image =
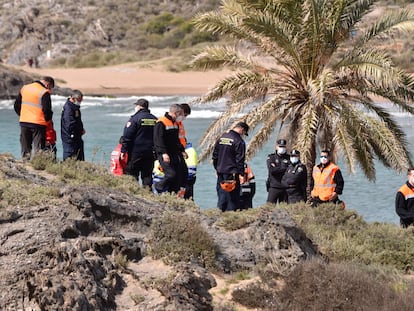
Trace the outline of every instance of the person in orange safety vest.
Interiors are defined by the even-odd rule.
[[[343,203],[338,196],[341,195],[344,187],[344,182],[342,174],[338,166],[331,161],[331,155],[329,150],[322,150],[320,154],[320,159],[321,163],[314,166],[312,176],[311,185],[311,191],[312,205],[316,206],[322,203],[326,203],[331,202],[336,204],[340,204],[344,207]]]
[[[410,167],[407,171],[407,180],[405,184],[401,186],[396,195],[395,206],[396,212],[400,218],[400,223],[402,228],[406,228],[414,224],[414,167]]]
[[[21,152],[22,158],[27,159],[31,159],[32,148],[35,153],[45,149],[46,139],[46,132],[47,122],[52,120],[53,113],[51,103],[50,91],[54,86],[54,78],[47,76],[38,81],[35,81],[25,85],[21,88],[20,92],[16,98],[14,105],[14,109],[19,118],[21,132],[20,136]]]

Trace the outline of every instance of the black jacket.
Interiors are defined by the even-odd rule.
[[[285,187],[282,182],[282,178],[290,162],[289,160],[290,156],[288,154],[284,154],[280,155],[276,153],[268,154],[267,160],[268,176],[268,180],[267,182],[269,187],[274,188],[284,189]]]
[[[170,155],[175,155],[180,154],[185,150],[179,139],[179,134],[178,125],[176,122],[172,122],[177,126],[173,128],[167,129],[163,122],[157,121],[154,127],[154,146],[157,156],[166,153]],[[172,119],[167,112],[165,113],[165,117],[172,121]]]
[[[154,128],[157,118],[153,115],[152,115],[148,109],[142,108],[131,117],[126,124],[124,128],[123,134],[123,138],[121,152],[123,153],[127,152],[131,155],[133,153],[139,155],[153,155],[154,137]]]
[[[82,139],[83,129],[83,123],[81,117],[80,106],[73,103],[68,99],[67,100],[63,107],[61,117],[61,138],[63,142],[68,143],[78,142]]]
[[[288,194],[292,194],[299,195],[305,200],[306,196],[307,178],[307,170],[305,165],[299,162],[295,164],[289,163],[289,164],[285,173],[282,178],[282,183],[285,187]]]
[[[216,142],[213,153],[213,163],[214,167],[219,174],[234,174],[234,173],[242,175],[244,174],[245,152],[246,148],[245,143],[241,136],[233,130],[230,131],[222,135],[220,139]]]

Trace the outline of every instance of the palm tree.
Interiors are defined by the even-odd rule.
[[[193,59],[193,67],[205,69],[230,68],[235,69],[230,75],[219,82],[206,94],[197,100],[201,103],[214,101],[224,97],[228,100],[226,110],[207,130],[201,142],[204,149],[199,159],[205,160],[212,150],[219,135],[243,118],[254,130],[254,135],[248,143],[247,156],[251,157],[276,131],[288,138],[294,148],[300,150],[302,162],[306,163],[310,176],[318,149],[330,149],[333,153],[342,155],[350,171],[354,172],[358,163],[368,180],[375,181],[375,159],[398,172],[404,171],[411,163],[406,137],[401,128],[394,120],[388,109],[378,103],[385,101],[409,114],[414,114],[412,103],[414,98],[413,78],[403,70],[395,66],[389,55],[379,46],[377,38],[383,39],[404,31],[412,31],[414,26],[414,12],[404,9],[392,11],[375,20],[365,18],[374,8],[376,1],[366,0],[223,0],[219,10],[198,15],[195,20],[195,26],[201,30],[232,37],[234,44],[207,48]]]

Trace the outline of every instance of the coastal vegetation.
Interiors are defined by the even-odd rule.
[[[249,138],[247,154],[251,156],[276,132],[278,137],[288,137],[291,149],[301,150],[301,161],[307,165],[309,181],[318,150],[329,149],[335,156],[341,156],[351,172],[355,172],[357,165],[369,180],[375,180],[375,160],[396,171],[403,172],[412,164],[407,147],[406,135],[387,110],[379,104],[379,98],[407,114],[414,115],[414,80],[408,72],[396,66],[385,46],[379,46],[379,39],[395,37],[402,33],[411,33],[414,28],[414,10],[404,9],[389,10],[377,18],[367,17],[378,2],[374,0],[356,1],[267,1],[230,0],[222,2],[221,10],[200,14],[196,17],[195,24],[199,30],[230,37],[237,41],[236,45],[211,46],[196,56],[192,65],[200,69],[212,69],[231,68],[234,72],[220,81],[206,94],[198,100],[201,104],[227,97],[227,109],[207,130],[201,142],[205,147],[199,159],[204,160],[210,154],[219,135],[238,121],[246,121],[253,129],[253,136]]]
[[[329,205],[312,208],[304,204],[286,205],[267,205],[245,211],[233,213],[222,213],[217,210],[201,210],[191,201],[185,201],[172,195],[156,196],[140,188],[130,176],[112,176],[105,167],[98,164],[70,160],[63,162],[54,162],[46,152],[34,157],[32,161],[22,166],[10,155],[0,155],[0,214],[14,206],[17,210],[45,204],[60,205],[62,188],[71,187],[84,188],[94,186],[106,188],[131,194],[142,200],[149,200],[165,206],[165,212],[151,223],[149,254],[172,266],[185,262],[198,262],[220,277],[227,279],[226,285],[215,294],[217,299],[229,298],[217,305],[217,310],[236,310],[238,305],[250,309],[261,308],[265,310],[332,310],[338,308],[342,310],[393,310],[396,305],[401,310],[410,310],[414,301],[410,292],[414,289],[411,276],[414,269],[412,263],[414,244],[412,228],[402,229],[396,225],[380,223],[368,223],[353,210],[344,210],[334,205]],[[233,271],[227,276],[218,271],[215,260],[220,252],[207,227],[200,220],[206,217],[215,219],[214,223],[228,232],[244,232],[264,214],[275,209],[282,209],[289,213],[313,244],[317,246],[320,256],[291,264],[288,258],[270,257],[265,261],[256,263],[253,268]],[[118,254],[115,259],[121,270],[128,271],[130,263],[126,255]],[[142,302],[142,294],[136,292],[131,294],[131,299]],[[153,279],[150,284],[163,284],[167,281]],[[170,274],[168,284],[175,277]]]

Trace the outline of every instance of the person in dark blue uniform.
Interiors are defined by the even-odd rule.
[[[287,194],[287,202],[290,203],[305,202],[306,200],[307,174],[307,170],[305,165],[301,163],[300,158],[300,151],[293,149],[290,154],[290,161],[285,173],[282,178],[282,184],[285,186]]]
[[[126,173],[135,177],[138,181],[141,176],[142,186],[150,189],[152,185],[152,174],[154,163],[154,145],[153,141],[154,131],[154,127],[157,119],[154,115],[150,113],[148,100],[141,98],[135,104],[135,114],[130,117],[124,128],[121,152],[121,161],[125,158],[126,152],[128,155],[128,160],[126,168]]]
[[[217,173],[217,183],[216,188],[218,196],[218,206],[223,212],[228,211],[234,211],[240,208],[240,182],[244,183],[244,173],[245,153],[246,147],[242,135],[248,135],[249,127],[245,122],[239,122],[233,129],[228,132],[223,134],[218,140],[215,145],[212,158],[214,167]],[[227,185],[232,185],[231,187],[227,187]],[[227,181],[234,181],[231,183]]]
[[[277,144],[275,153],[269,154],[267,158],[268,178],[266,182],[266,186],[268,193],[267,202],[274,204],[274,203],[287,202],[287,195],[285,186],[282,183],[282,178],[289,164],[289,156],[286,152],[286,143],[287,143],[285,139],[280,139],[275,143]]]
[[[67,100],[63,107],[61,118],[61,136],[63,148],[63,161],[70,157],[73,157],[80,161],[84,161],[84,143],[82,139],[82,135],[86,132],[83,126],[83,123],[81,118],[80,105],[83,99],[83,95],[81,91],[75,89]]]

